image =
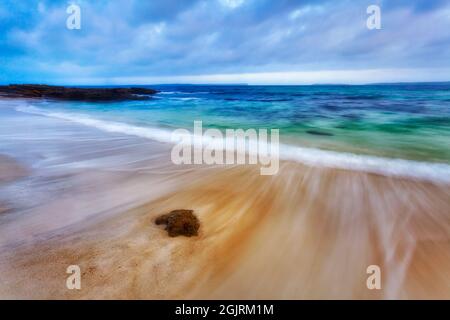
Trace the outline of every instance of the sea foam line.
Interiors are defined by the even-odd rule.
[[[280,147],[280,158],[297,162],[312,166],[326,167],[366,172],[379,174],[387,176],[393,176],[417,179],[446,184],[450,184],[450,165],[443,163],[436,163],[362,155],[343,152],[339,152],[282,144]],[[134,126],[124,123],[95,119],[87,115],[70,113],[48,111],[31,106],[18,106],[16,111],[50,117],[69,121],[103,130],[107,132],[121,133],[150,139],[165,143],[174,143],[171,131],[155,128]]]

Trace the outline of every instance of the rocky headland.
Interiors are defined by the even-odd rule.
[[[69,87],[60,86],[38,85],[33,85],[25,84],[23,85],[14,85],[0,86],[0,97],[15,98],[41,98],[62,100],[75,101],[113,101],[136,100],[143,100],[150,99],[152,95],[157,93],[159,91],[153,89],[133,87],[129,88],[91,88]]]

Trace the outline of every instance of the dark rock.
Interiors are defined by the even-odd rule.
[[[198,218],[193,214],[193,210],[187,210],[181,209],[179,210],[174,210],[167,214],[164,214],[158,217],[155,221],[156,225],[166,224],[166,229],[170,237],[175,237],[179,235],[189,236],[194,236],[198,235],[198,231],[200,224]]]
[[[309,134],[315,135],[326,136],[333,136],[333,134],[325,132],[313,130],[307,130],[306,132]]]
[[[144,88],[83,88],[41,85],[9,85],[7,86],[0,86],[0,96],[12,98],[43,98],[76,101],[112,101],[135,100],[145,100],[151,98],[148,96],[159,92],[155,90]]]

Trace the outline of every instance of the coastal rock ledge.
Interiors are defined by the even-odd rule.
[[[26,84],[22,85],[16,85],[0,86],[0,97],[15,98],[42,98],[63,100],[76,101],[112,101],[135,100],[146,100],[151,98],[150,96],[157,93],[159,91],[153,89],[133,87],[131,88],[90,88],[68,87],[59,86],[39,85]]]
[[[175,237],[179,235],[182,235],[190,237],[193,236],[197,236],[200,225],[198,218],[193,214],[193,210],[185,210],[181,209],[179,210],[174,210],[167,214],[164,214],[158,217],[155,221],[156,225],[166,224],[166,229],[170,237]]]

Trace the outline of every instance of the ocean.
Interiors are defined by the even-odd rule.
[[[193,130],[194,121],[202,121],[204,128],[231,129],[280,129],[280,158],[314,165],[359,170],[390,175],[414,177],[435,181],[450,182],[450,83],[429,83],[424,84],[370,85],[255,86],[245,85],[160,85],[148,86],[161,91],[149,100],[105,103],[43,101],[27,103],[15,109],[19,111],[62,119],[97,128],[106,131],[138,136],[164,142],[171,142],[171,132],[179,127]]]
[[[0,272],[7,281],[0,285],[0,298],[56,299],[123,298],[148,299],[320,299],[449,299],[450,236],[450,178],[449,135],[450,89],[446,84],[415,85],[324,86],[151,86],[161,91],[149,100],[102,103],[51,101],[24,99],[0,99]],[[208,165],[174,164],[171,160],[173,130],[181,127],[192,131],[195,120],[201,120],[204,128],[279,129],[281,143],[279,169],[275,175],[261,175],[260,165]],[[193,210],[200,222],[199,236],[172,238],[154,221],[161,215],[180,209]],[[82,272],[82,291],[67,290],[65,268],[78,264]],[[369,266],[380,266],[383,290],[367,290]]]

